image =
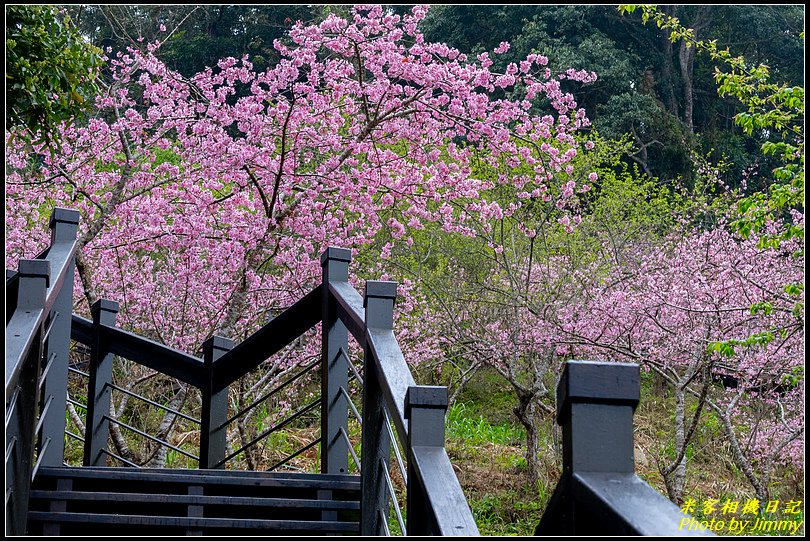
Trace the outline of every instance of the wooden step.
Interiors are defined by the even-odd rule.
[[[218,496],[171,494],[154,494],[122,492],[97,492],[46,490],[32,490],[30,499],[54,501],[111,502],[126,502],[159,504],[212,505],[222,505],[285,508],[300,508],[324,510],[335,509],[360,510],[359,501],[347,500],[326,500],[271,498],[255,498],[232,496]]]
[[[358,522],[269,520],[253,519],[206,518],[167,516],[120,515],[101,515],[89,513],[47,512],[31,511],[28,516],[30,521],[63,523],[122,525],[179,528],[185,529],[192,528],[214,528],[229,529],[272,530],[318,532],[359,532],[359,526]]]
[[[164,483],[185,485],[192,484],[246,486],[289,488],[309,488],[347,490],[360,490],[360,476],[328,474],[296,474],[269,472],[255,472],[220,470],[189,470],[110,468],[92,468],[42,467],[38,473],[37,480],[44,481],[49,478],[54,479],[93,480],[105,483],[127,481]]]
[[[196,534],[227,535],[314,535],[359,533],[360,481],[358,476],[212,470],[193,470],[42,467],[32,487],[29,515],[29,535],[173,535]]]

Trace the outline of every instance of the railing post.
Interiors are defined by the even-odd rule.
[[[110,413],[112,373],[114,356],[109,352],[106,340],[102,338],[101,325],[114,326],[119,307],[118,302],[102,299],[95,302],[91,308],[93,323],[93,334],[90,357],[84,456],[84,466],[106,466],[106,458],[103,452],[107,446],[109,435],[109,422],[108,417]]]
[[[407,535],[437,535],[434,526],[433,511],[427,498],[415,467],[414,447],[444,447],[445,439],[445,416],[449,402],[447,388],[442,386],[410,386],[407,392],[405,402],[405,417],[408,421],[408,448],[407,521]]]
[[[334,300],[329,291],[329,282],[348,282],[348,270],[351,259],[351,250],[329,247],[321,254],[322,276],[322,314],[321,405],[321,473],[348,473],[348,447],[341,435],[341,428],[348,434],[348,403],[341,388],[348,394],[348,329],[338,317]]]
[[[563,438],[563,473],[572,473],[580,471],[597,472],[634,473],[633,440],[633,413],[640,400],[640,376],[639,365],[585,361],[568,361],[557,389],[557,422],[562,426]]]
[[[212,380],[214,362],[220,358],[233,348],[234,344],[232,340],[219,336],[213,336],[204,342],[203,346],[205,370],[207,375],[206,387],[201,389],[202,399],[200,452],[199,469],[225,468],[225,464],[219,464],[226,457],[227,435],[227,427],[222,426],[227,420],[229,386],[222,388]]]
[[[385,425],[384,398],[380,381],[379,368],[376,364],[369,343],[368,328],[389,330],[393,329],[393,308],[396,297],[397,284],[393,282],[367,281],[364,294],[365,320],[367,332],[364,350],[364,361],[362,447],[361,493],[361,535],[380,535],[383,530],[382,517],[388,518],[389,504],[385,477],[390,461],[390,438]]]
[[[48,444],[43,451],[42,466],[62,466],[64,458],[65,418],[67,390],[74,275],[74,258],[70,258],[64,280],[54,304],[51,317],[55,319],[47,341],[47,349],[44,361],[49,364],[43,390],[43,403],[50,403],[42,428],[41,447],[47,440]],[[80,214],[76,211],[57,208],[53,212],[50,222],[51,234],[51,245],[59,243],[73,243],[76,239]]]
[[[25,533],[34,455],[34,445],[38,398],[38,381],[43,350],[42,337],[42,329],[40,328],[20,370],[17,386],[12,393],[6,392],[6,531],[7,535],[24,535]],[[44,309],[48,284],[50,277],[50,262],[43,260],[20,260],[19,265],[19,284],[17,310],[33,314]],[[13,329],[7,329],[10,335],[7,340],[13,339]]]
[[[598,472],[634,475],[633,412],[640,399],[640,377],[638,365],[587,361],[567,361],[557,388],[557,422],[562,426],[563,440],[563,470],[559,486],[548,508],[555,507],[555,513],[544,513],[535,533],[544,535],[555,534],[565,535],[603,533],[593,521],[583,520],[587,515],[587,509],[578,509],[578,505],[571,496],[571,484],[573,473]]]

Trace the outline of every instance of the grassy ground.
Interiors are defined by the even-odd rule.
[[[482,372],[479,378],[469,384],[458,401],[448,412],[446,427],[448,452],[482,535],[532,535],[559,476],[560,464],[554,452],[553,433],[549,430],[542,430],[541,447],[547,449],[544,472],[548,479],[538,488],[532,487],[527,480],[525,452],[525,431],[512,412],[514,398],[510,390],[493,374]]]

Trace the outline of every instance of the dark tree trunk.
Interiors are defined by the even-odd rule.
[[[514,412],[526,430],[526,457],[529,480],[532,486],[536,486],[540,476],[540,460],[539,456],[540,444],[538,427],[540,423],[542,413],[536,398],[536,395],[523,392],[518,392],[518,405],[514,408]]]

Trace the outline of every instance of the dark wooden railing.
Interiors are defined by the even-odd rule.
[[[75,242],[79,213],[56,208],[51,221],[52,245],[35,259],[21,261],[17,272],[7,270],[6,413],[6,534],[24,534],[31,482],[40,465],[63,466],[65,436],[83,441],[83,465],[102,466],[112,463],[139,466],[108,448],[111,423],[193,459],[203,469],[219,469],[270,434],[319,409],[321,435],[270,468],[275,468],[319,444],[322,474],[361,473],[360,525],[362,535],[388,534],[392,519],[403,535],[479,535],[478,529],[445,449],[444,423],[448,400],[446,387],[416,385],[393,331],[393,312],[397,288],[394,282],[368,281],[362,297],[349,282],[350,251],[331,247],[322,254],[322,283],[239,345],[217,335],[204,342],[202,359],[115,327],[118,304],[102,298],[91,307],[92,321],[71,313]],[[536,532],[546,534],[676,534],[680,510],[636,476],[633,467],[632,415],[639,398],[638,366],[575,361],[567,365],[558,389],[558,421],[563,427],[564,473]],[[229,387],[320,322],[322,333],[322,355],[248,406],[229,417]],[[228,453],[227,430],[232,423],[313,372],[320,371],[321,395],[239,448]],[[199,389],[202,405],[199,419],[113,384],[113,358],[128,359]],[[112,392],[124,393],[200,426],[199,456],[111,415]],[[84,436],[66,430],[65,414],[67,404],[87,410]],[[87,373],[69,364],[70,339],[90,351]],[[68,372],[87,384],[87,404],[67,396]],[[349,336],[363,351],[362,364],[351,362]],[[360,426],[360,446],[351,440],[350,413]],[[405,487],[404,494],[395,485],[391,472],[398,470]],[[331,520],[330,511],[323,511],[323,520]]]
[[[418,535],[478,535],[478,530],[444,447],[444,422],[448,401],[447,388],[416,385],[393,332],[393,312],[397,285],[392,282],[367,281],[362,298],[348,282],[349,250],[330,248],[322,254],[323,278],[323,335],[322,394],[322,468],[323,473],[338,473],[348,470],[347,453],[351,448],[347,435],[349,410],[348,375],[350,371],[362,379],[362,455],[360,461],[362,490],[361,513],[361,535],[379,535],[387,533],[389,508],[391,502],[403,534]],[[404,447],[408,470],[400,472],[407,485],[407,530],[401,516],[389,472],[392,447],[399,467],[404,470],[395,439]],[[364,348],[363,376],[352,365],[347,352],[349,334]]]
[[[695,535],[714,535],[707,531],[679,529],[685,516],[678,507],[650,486],[635,474],[633,432],[633,414],[640,398],[640,365],[585,361],[568,361],[557,388],[557,420],[563,431],[563,473],[536,531],[535,535],[665,535],[672,536]]]
[[[477,528],[444,449],[444,416],[447,405],[447,388],[416,386],[393,332],[393,310],[397,284],[390,282],[367,282],[364,299],[348,282],[349,251],[332,247],[322,255],[323,283],[236,347],[228,338],[215,336],[204,343],[202,360],[114,326],[119,304],[102,298],[91,307],[92,321],[70,313],[77,213],[59,210],[55,211],[53,244],[38,260],[21,261],[19,273],[7,272],[7,289],[16,295],[7,324],[7,472],[8,533],[24,533],[28,489],[38,464],[63,465],[66,403],[86,410],[84,435],[69,432],[68,437],[83,440],[83,465],[100,467],[111,462],[135,467],[139,466],[109,448],[111,423],[196,460],[201,468],[224,468],[229,460],[306,412],[321,410],[321,436],[287,458],[321,444],[321,472],[349,474],[349,456],[356,462],[363,488],[361,513],[362,533],[387,534],[389,513],[393,510],[402,533],[478,535]],[[323,326],[322,358],[310,364],[245,409],[228,418],[228,387],[319,323]],[[227,453],[227,426],[234,420],[312,370],[320,370],[322,395],[235,451]],[[199,420],[113,384],[114,358],[127,359],[200,389],[202,407]],[[121,392],[200,424],[200,448],[198,456],[112,416],[110,406],[112,392]],[[407,529],[389,471],[392,451],[406,484]],[[66,394],[68,369],[87,381],[87,404],[74,400]],[[67,364],[70,338],[90,351],[87,373]],[[360,454],[349,439],[348,415],[351,411],[362,425]],[[364,363],[359,370],[349,359],[349,333],[364,351]],[[349,382],[362,383],[362,416],[350,397]],[[42,402],[33,390],[38,380],[43,382]]]
[[[7,271],[7,300],[5,397],[6,401],[5,420],[6,443],[5,460],[6,482],[6,534],[24,534],[31,481],[40,466],[61,466],[64,449],[65,429],[65,410],[74,271],[74,256],[79,212],[57,208],[50,219],[51,243],[49,248],[35,259],[19,261],[18,272]]]

